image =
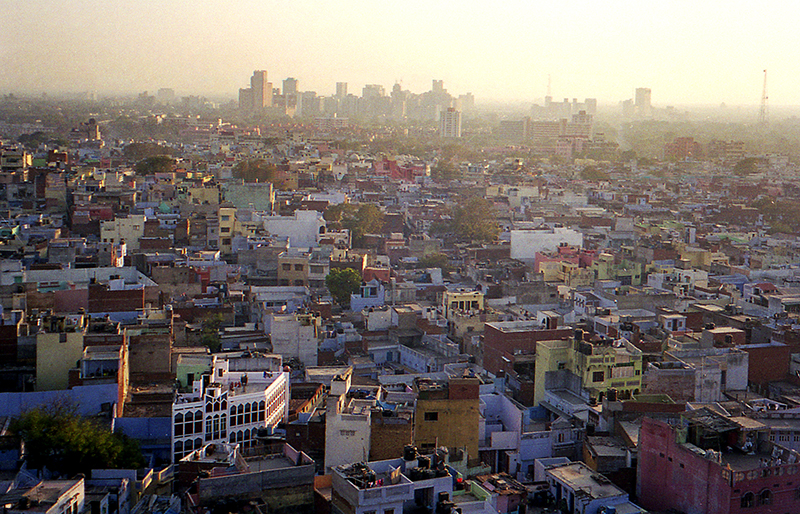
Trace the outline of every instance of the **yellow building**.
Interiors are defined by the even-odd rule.
[[[219,229],[218,236],[219,237],[218,248],[223,254],[232,254],[232,239],[237,231],[236,208],[231,206],[221,206],[218,210]]]
[[[638,393],[642,390],[642,355],[640,350],[629,343],[621,346],[609,339],[603,342],[593,343],[582,341],[577,341],[573,338],[569,340],[555,341],[541,341],[537,343],[535,367],[534,401],[536,405],[544,399],[545,387],[545,372],[567,370],[581,378],[582,387],[588,390],[592,396],[598,399],[614,388],[622,399]]]
[[[69,370],[77,368],[83,356],[84,330],[81,316],[51,317],[44,319],[42,328],[36,337],[36,391],[64,390],[68,388],[69,380]]]
[[[478,460],[480,411],[479,407],[479,380],[475,378],[466,378],[444,380],[416,379],[414,385],[417,396],[414,427],[414,444],[418,446],[422,454],[429,454],[437,447],[445,447],[451,449],[466,448],[470,461]]]
[[[449,319],[454,312],[466,312],[473,311],[478,312],[484,310],[484,293],[477,291],[460,291],[444,291],[442,299],[442,311],[445,318]]]
[[[279,286],[309,286],[309,255],[305,253],[300,253],[295,250],[291,249],[278,255],[278,264],[277,277]]]
[[[144,234],[144,229],[146,218],[144,215],[135,215],[131,214],[123,217],[117,217],[113,220],[102,221],[100,227],[100,238],[102,243],[120,244],[125,241],[128,250],[139,250],[139,240]]]
[[[560,261],[553,260],[551,261],[544,261],[539,263],[538,271],[543,274],[543,280],[546,282],[554,282],[562,280],[559,276],[561,270],[562,262]]]

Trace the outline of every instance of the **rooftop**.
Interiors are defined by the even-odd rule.
[[[597,474],[590,468],[581,462],[574,462],[563,466],[547,469],[548,473],[552,474],[555,478],[565,483],[571,488],[577,492],[581,492],[588,495],[594,499],[599,499],[624,495],[625,493],[602,475]]]

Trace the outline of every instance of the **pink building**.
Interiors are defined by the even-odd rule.
[[[744,417],[726,417],[704,408],[687,413],[671,422],[644,418],[640,430],[637,496],[642,506],[648,509],[663,511],[671,509],[689,514],[781,514],[800,511],[800,453],[769,442],[769,428],[757,420]]]

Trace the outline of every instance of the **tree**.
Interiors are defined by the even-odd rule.
[[[219,332],[224,320],[223,314],[217,313],[215,314],[211,314],[202,319],[201,324],[200,339],[200,343],[205,346],[208,347],[211,352],[215,352],[219,351],[221,345]]]
[[[604,171],[600,170],[593,166],[586,166],[581,170],[580,174],[582,179],[590,181],[608,181],[610,178],[608,174]]]
[[[450,270],[449,260],[448,256],[442,253],[436,253],[426,256],[419,260],[417,268],[440,268],[444,271]]]
[[[500,231],[493,204],[484,198],[473,196],[461,202],[454,207],[451,217],[451,229],[460,238],[475,241],[494,241],[498,236]]]
[[[236,164],[232,170],[233,177],[242,179],[246,182],[275,182],[277,174],[277,167],[262,159],[249,159]]]
[[[40,408],[29,410],[12,421],[10,428],[13,433],[21,437],[26,446],[28,467],[34,469],[40,469],[45,466],[52,471],[70,477],[80,473],[89,474],[92,469],[110,468],[115,469],[136,469],[142,467],[145,463],[137,442],[123,435],[114,433],[97,422],[77,415],[71,406],[52,405],[48,408]]]
[[[157,155],[159,156],[149,157],[138,162],[135,167],[135,172],[141,175],[151,175],[157,173],[166,173],[174,171],[176,162],[173,158],[167,155]]]
[[[344,269],[332,269],[329,275],[327,275],[325,280],[326,286],[334,299],[338,304],[344,308],[349,308],[351,295],[355,293],[359,290],[361,283],[361,277],[353,268],[346,268]]]
[[[170,156],[174,154],[174,151],[170,148],[159,145],[155,143],[143,142],[139,142],[135,143],[132,143],[124,147],[123,152],[124,157],[132,161],[140,161],[148,158],[167,155]]]
[[[758,167],[759,159],[752,157],[748,157],[741,160],[735,165],[733,170],[734,174],[739,176],[743,176],[755,173],[758,171]]]
[[[364,244],[364,236],[368,234],[381,232],[384,224],[384,213],[376,206],[372,204],[357,204],[344,203],[330,206],[324,214],[325,219],[331,224],[332,228],[339,229],[345,229],[350,230],[353,246],[358,247]]]
[[[456,179],[459,177],[458,168],[453,163],[448,160],[442,160],[435,167],[431,169],[431,178],[437,182],[444,182]]]

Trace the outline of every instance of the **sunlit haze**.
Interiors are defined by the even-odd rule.
[[[266,69],[276,87],[284,77],[297,77],[300,89],[331,96],[337,81],[349,82],[350,92],[359,93],[363,84],[382,84],[388,89],[399,80],[404,88],[418,93],[430,89],[431,79],[441,79],[452,94],[473,93],[478,101],[499,100],[535,101],[546,96],[549,75],[554,99],[595,97],[607,104],[633,97],[634,87],[651,87],[653,104],[759,104],[764,70],[768,70],[770,104],[793,106],[800,75],[795,55],[800,4],[784,2],[639,2],[549,2],[511,1],[487,2],[426,0],[395,2],[357,1],[306,1],[284,2],[244,0],[234,2],[89,0],[83,1],[4,1],[4,21],[0,36],[0,93],[55,93],[62,92],[133,93],[167,87],[181,93],[235,97],[239,87],[246,87],[253,69]]]

